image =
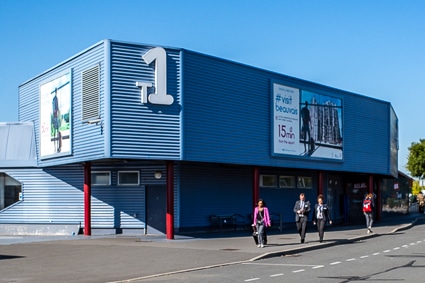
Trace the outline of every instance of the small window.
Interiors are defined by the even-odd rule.
[[[21,200],[22,200],[22,187],[21,183],[6,174],[0,173],[0,210],[1,210],[14,204]]]
[[[139,175],[139,171],[120,171],[122,172],[118,172],[118,185],[139,185],[139,179],[140,181]]]
[[[299,177],[298,178],[298,185],[297,183],[298,188],[313,188],[312,177],[301,176]]]
[[[272,175],[260,175],[260,186],[263,187],[276,187],[276,176]]]
[[[99,186],[101,185],[106,186],[110,186],[111,184],[111,173],[108,171],[93,171],[91,174],[91,181],[92,185]]]
[[[282,188],[295,188],[296,184],[296,181],[295,176],[279,176],[279,187]]]

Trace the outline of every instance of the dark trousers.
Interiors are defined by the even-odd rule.
[[[317,219],[317,227],[319,236],[319,240],[322,241],[323,241],[324,233],[325,226],[326,222],[324,219]]]
[[[301,238],[301,240],[304,240],[305,238],[307,227],[307,218],[305,215],[304,217],[300,217],[298,222],[296,222],[297,231]]]

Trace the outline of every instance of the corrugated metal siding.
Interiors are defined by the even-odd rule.
[[[211,225],[210,218],[211,215],[228,215],[239,214],[243,216],[247,224],[251,223],[251,219],[253,211],[252,196],[252,187],[253,171],[251,167],[245,166],[238,167],[236,166],[214,165],[210,164],[185,163],[182,167],[181,174],[181,180],[182,184],[181,193],[181,215],[181,228],[190,227],[205,227]],[[299,195],[302,191],[306,195],[306,199],[310,201],[312,206],[316,203],[317,191],[317,179],[316,172],[294,171],[289,172],[284,169],[273,168],[260,168],[260,174],[275,175],[311,176],[313,179],[313,189],[283,188],[259,188],[259,197],[264,200],[271,214],[282,216],[282,223],[294,223],[295,219],[293,210],[295,202],[299,199]],[[309,220],[313,216],[310,213]]]
[[[105,157],[105,144],[104,127],[108,125],[108,121],[104,121],[105,115],[104,102],[105,94],[104,86],[106,82],[105,71],[104,53],[105,43],[101,42],[49,70],[37,77],[26,82],[19,87],[19,121],[33,121],[36,135],[37,147],[39,147],[40,133],[40,120],[39,116],[40,108],[40,84],[44,81],[51,78],[67,70],[72,70],[72,111],[72,121],[71,125],[72,129],[72,156],[43,160],[39,161],[39,166],[50,166],[76,162],[86,161]],[[100,111],[102,122],[98,124],[83,124],[81,113],[81,72],[97,64],[100,64],[100,95],[101,99],[100,104]]]
[[[69,223],[80,222],[84,227],[84,174],[82,166],[76,165],[72,166],[59,166],[42,169],[5,169],[1,171],[22,183],[24,200],[0,212],[0,223]],[[92,228],[144,228],[146,215],[145,200],[145,189],[147,185],[165,185],[166,179],[166,169],[165,164],[157,163],[141,163],[137,164],[92,165],[92,171],[111,171],[111,186],[92,186],[91,213]],[[140,174],[140,186],[118,186],[117,176],[119,171],[128,171],[138,170]],[[178,214],[179,208],[178,168],[176,164],[175,175],[175,220],[177,229],[179,218]],[[163,172],[163,177],[158,180],[154,178],[154,174],[157,170]]]
[[[47,223],[51,222],[68,223],[83,222],[83,207],[84,203],[82,190],[83,186],[81,181],[82,171],[74,167],[67,168],[57,168],[49,173],[40,169],[18,169],[14,170],[10,169],[2,171],[22,183],[23,201],[1,211],[0,218],[0,223]]]
[[[189,161],[215,162],[269,166],[344,171],[389,174],[389,108],[389,103],[316,84],[236,63],[184,50],[184,80],[184,160]],[[271,156],[270,86],[271,80],[302,89],[341,98],[343,102],[343,129],[344,161],[309,160],[304,158]]]
[[[180,159],[180,145],[181,141],[180,134],[180,112],[181,108],[180,101],[180,55],[179,51],[167,49],[167,92],[174,97],[174,103],[170,105],[154,105],[149,103],[141,104],[140,90],[136,85],[136,81],[145,81],[154,83],[154,69],[143,61],[142,55],[153,47],[113,42],[111,48],[111,93],[112,97],[111,104],[111,157],[154,159]]]
[[[243,167],[217,166],[197,163],[191,164],[181,165],[181,189],[180,203],[181,207],[180,218],[180,228],[210,226],[210,215],[231,215],[235,213],[239,213],[245,217],[247,222],[252,206],[252,186],[251,182],[252,170],[248,167]]]

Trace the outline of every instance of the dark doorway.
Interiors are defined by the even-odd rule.
[[[147,233],[150,234],[166,233],[166,186],[149,186],[146,190],[146,217]]]

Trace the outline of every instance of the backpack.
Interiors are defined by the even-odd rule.
[[[363,212],[372,212],[372,200],[370,199],[365,199],[363,202]]]

